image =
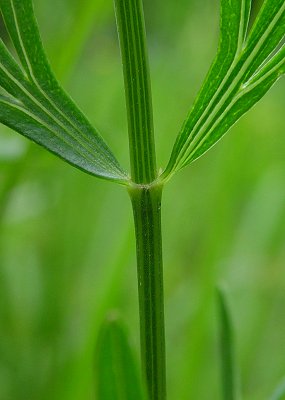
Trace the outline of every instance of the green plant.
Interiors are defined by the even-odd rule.
[[[116,315],[111,315],[102,327],[98,343],[96,358],[96,369],[97,393],[99,399],[111,399],[122,398],[128,400],[136,399],[140,400],[145,398],[144,392],[138,372],[136,361],[133,356],[132,351],[125,329]]]
[[[230,311],[226,294],[223,289],[219,288],[217,291],[218,306],[219,322],[219,335],[220,343],[221,365],[222,388],[224,400],[237,400],[242,398],[237,371],[237,368],[235,358],[235,349],[234,330]],[[278,386],[270,399],[273,400],[280,400],[284,399],[285,393],[284,379]]]
[[[136,230],[141,329],[142,364],[150,399],[164,399],[166,394],[162,268],[160,213],[161,192],[164,185],[176,172],[202,155],[222,137],[236,121],[258,101],[285,71],[285,48],[280,45],[285,33],[285,2],[278,0],[266,0],[249,33],[247,31],[251,1],[221,1],[221,37],[218,53],[192,109],[183,126],[174,146],[168,165],[163,172],[159,173],[156,166],[149,77],[143,15],[141,2],[136,0],[116,1],[116,13],[124,71],[129,133],[131,168],[131,177],[125,172],[101,137],[60,87],[52,73],[43,50],[33,12],[31,1],[1,0],[1,9],[6,25],[19,58],[18,64],[2,43],[0,51],[1,62],[0,79],[4,92],[1,97],[0,121],[43,146],[77,167],[92,175],[119,183],[128,189],[133,205]]]

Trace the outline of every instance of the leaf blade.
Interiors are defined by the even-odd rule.
[[[273,394],[270,398],[270,400],[284,400],[285,398],[285,378],[277,387]]]
[[[90,154],[84,153],[84,149],[77,147],[75,151],[71,142],[58,137],[58,134],[48,126],[36,118],[36,116],[28,112],[25,108],[8,98],[1,96],[0,99],[0,119],[2,123],[25,136],[36,143],[40,145],[64,160],[73,165],[75,164],[77,168],[90,174],[98,176],[101,173],[104,178],[108,178],[104,165],[100,170],[100,165],[96,162],[96,167],[94,168],[90,158]],[[109,179],[114,180],[114,176],[110,172]],[[72,162],[74,157],[76,157],[76,161]]]
[[[35,17],[31,0],[0,0],[0,7],[6,26],[19,57],[21,65],[17,66],[16,62],[2,44],[0,66],[1,73],[0,84],[13,98],[22,102],[28,111],[45,123],[49,121],[54,131],[61,132],[61,136],[68,140],[73,146],[66,147],[66,140],[62,140],[62,145],[58,146],[59,137],[54,140],[46,140],[48,136],[45,136],[45,145],[39,138],[36,142],[42,145],[71,164],[95,176],[125,184],[127,183],[128,177],[109,148],[96,130],[60,86],[53,74],[44,51]],[[18,123],[17,131],[35,142],[35,132],[26,131],[22,132]],[[0,121],[9,126],[13,126],[13,121],[8,121],[4,115]],[[84,157],[83,147],[88,157]],[[34,130],[37,125],[33,124]],[[58,144],[54,148],[54,143]]]
[[[280,70],[283,71],[284,65],[284,60],[279,70],[274,68],[266,74],[257,75],[261,79],[254,79],[251,84],[247,85],[240,93],[236,95],[232,102],[230,102],[226,109],[215,122],[207,134],[199,144],[199,148],[194,148],[193,151],[183,165],[184,166],[195,160],[201,156],[213,146],[226,134],[229,129],[229,125],[231,127],[249,110],[265,95],[280,77]]]
[[[238,393],[236,371],[235,358],[234,339],[233,328],[229,308],[225,294],[224,290],[221,288],[217,288],[217,299],[219,319],[220,343],[222,386],[223,396],[224,400],[238,400]]]
[[[96,377],[96,393],[99,400],[145,400],[141,382],[139,378],[137,366],[124,328],[118,319],[112,317],[105,322],[101,330],[98,342],[95,367]]]
[[[220,87],[225,80],[230,71],[235,58],[246,32],[248,24],[251,4],[250,0],[235,0],[232,2],[228,0],[221,0],[220,23],[220,36],[217,54],[212,64],[193,106],[186,119],[175,143],[165,174],[170,173],[176,168],[177,154],[181,152],[187,139],[193,130],[195,126],[199,123],[206,113],[211,107],[214,98],[221,95]],[[233,15],[240,15],[239,19],[233,17]]]
[[[247,39],[245,43],[244,53],[242,57],[250,57],[254,53],[251,63],[244,78],[246,82],[258,69],[267,58],[276,48],[285,35],[285,4],[284,0],[268,0],[264,2],[262,7]]]
[[[279,0],[275,1],[267,0],[258,15],[247,39],[245,34],[247,30],[248,19],[251,1],[239,2],[241,9],[241,13],[235,13],[236,27],[239,22],[240,29],[234,31],[232,41],[236,43],[235,50],[231,55],[224,55],[229,61],[229,67],[226,73],[221,69],[222,76],[216,76],[211,72],[217,69],[216,63],[222,63],[219,57],[220,49],[218,51],[216,59],[207,76],[191,111],[182,127],[174,145],[168,165],[162,175],[163,179],[168,180],[176,172],[201,156],[220,140],[225,133],[236,123],[238,119],[257,103],[284,72],[284,68],[279,66],[278,73],[274,73],[276,59],[274,54],[285,34],[285,0]],[[259,96],[258,90],[252,91],[252,101],[250,101],[249,87],[254,81],[257,75],[259,79],[263,73],[266,78],[272,68],[271,79],[264,79],[259,81]],[[227,17],[223,23],[223,7],[221,17],[221,42],[225,34],[222,24],[230,24]],[[217,80],[209,89],[209,77]],[[241,96],[247,100],[242,108]],[[285,60],[285,53],[279,52],[279,63],[281,55]],[[212,88],[216,83],[215,90],[213,94]],[[239,105],[238,112],[236,104]],[[199,109],[197,113],[197,104]]]

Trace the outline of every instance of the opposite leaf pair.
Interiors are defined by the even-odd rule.
[[[188,116],[175,143],[169,163],[161,178],[166,181],[176,172],[199,157],[217,142],[243,114],[247,112],[270,88],[285,71],[285,46],[280,46],[285,34],[285,0],[265,0],[250,32],[248,32],[251,4],[252,0],[221,0],[220,44],[216,58],[209,72],[191,111]],[[0,121],[84,171],[99,177],[127,185],[130,179],[97,131],[61,88],[51,70],[44,51],[34,15],[32,0],[0,0],[1,11],[8,31],[19,58],[18,64],[2,42],[0,42],[0,84],[4,92],[0,97]]]

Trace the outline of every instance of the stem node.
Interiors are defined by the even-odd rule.
[[[162,249],[161,240],[161,197],[163,184],[157,174],[153,126],[151,91],[146,43],[146,38],[142,0],[115,0],[115,9],[121,52],[123,67],[128,121],[131,173],[132,181],[128,186],[133,208],[136,238],[139,302],[141,349],[142,370],[147,386],[149,400],[166,400],[165,345],[163,283]]]

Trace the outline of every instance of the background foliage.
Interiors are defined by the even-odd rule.
[[[284,374],[285,330],[285,272],[284,268],[285,244],[285,162],[284,81],[281,80],[260,103],[211,152],[178,175],[168,186],[164,194],[163,218],[169,398],[186,399],[220,399],[217,317],[214,288],[217,282],[227,282],[237,339],[238,361],[242,371],[241,381],[246,400],[267,399]],[[99,327],[109,310],[115,309],[124,315],[138,357],[137,291],[131,209],[126,193],[119,187],[105,183],[83,174],[1,126],[0,135],[0,400],[66,400],[91,399],[93,394],[92,364]],[[55,8],[53,2],[35,0],[36,12],[43,37],[51,62],[59,78],[94,124],[98,126],[123,165],[128,166],[127,140],[122,73],[112,3],[99,0],[62,0]],[[154,100],[155,125],[159,164],[164,167],[180,126],[215,54],[218,36],[218,0],[192,1],[146,0],[145,4]]]

